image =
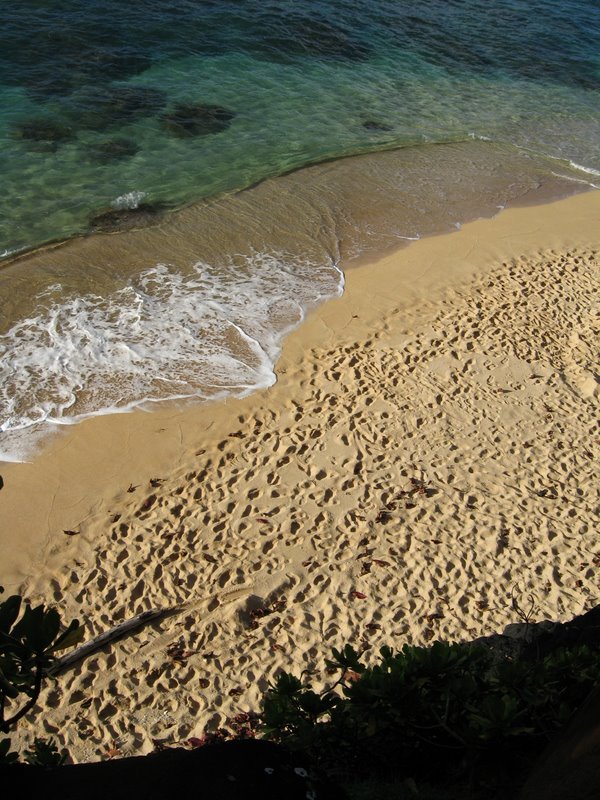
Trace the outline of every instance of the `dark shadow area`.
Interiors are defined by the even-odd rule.
[[[237,800],[255,798],[266,800],[344,800],[346,794],[331,782],[316,774],[307,760],[296,753],[292,754],[276,744],[258,740],[242,740],[206,745],[195,750],[169,749],[143,757],[136,757],[104,762],[48,768],[26,765],[0,766],[0,780],[3,786],[11,785],[21,798],[41,796],[66,800],[130,800],[163,800],[168,797],[191,798],[195,800]]]

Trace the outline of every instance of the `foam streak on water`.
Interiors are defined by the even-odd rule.
[[[104,297],[93,294],[67,297],[60,285],[50,286],[37,300],[38,314],[18,322],[0,338],[0,402],[4,460],[21,460],[37,435],[50,424],[70,424],[91,415],[125,411],[151,401],[181,398],[215,399],[226,396],[241,396],[275,382],[274,366],[285,334],[303,320],[306,312],[323,300],[341,294],[344,276],[335,264],[322,265],[294,260],[282,254],[257,254],[234,266],[199,263],[184,276],[165,264],[146,269],[132,284]]]

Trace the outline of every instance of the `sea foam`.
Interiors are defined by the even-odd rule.
[[[307,312],[325,299],[339,295],[343,290],[343,275],[336,264],[318,265],[280,254],[255,254],[218,267],[200,262],[184,275],[167,264],[156,265],[107,297],[91,294],[66,296],[60,284],[53,285],[37,298],[37,315],[17,321],[0,339],[0,429],[3,435],[0,456],[6,460],[24,460],[32,442],[57,425],[71,424],[93,415],[123,412],[152,401],[192,398],[204,400],[243,395],[276,382],[274,368],[285,334],[302,322]]]
[[[111,206],[117,210],[132,210],[138,208],[140,204],[147,195],[147,193],[140,191],[133,190],[117,197],[111,202]]]

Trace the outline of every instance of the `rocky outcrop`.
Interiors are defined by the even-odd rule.
[[[136,208],[109,208],[99,212],[89,219],[89,232],[109,233],[143,227],[157,223],[162,217],[167,209],[160,203],[140,203]]]

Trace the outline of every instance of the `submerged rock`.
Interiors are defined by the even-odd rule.
[[[65,107],[66,111],[78,127],[93,130],[103,130],[113,125],[122,124],[142,117],[156,114],[163,109],[167,101],[166,93],[156,88],[144,86],[113,86],[109,85],[104,87],[90,87],[86,90],[72,95]]]
[[[74,88],[74,77],[72,73],[55,68],[51,71],[39,65],[27,71],[24,75],[20,76],[19,85],[23,87],[31,99],[37,102],[44,103],[69,94]]]
[[[91,157],[99,161],[115,161],[130,157],[136,154],[140,148],[134,141],[123,138],[114,138],[91,144],[88,148],[88,152]]]
[[[173,110],[162,115],[161,120],[163,127],[171,134],[181,137],[205,135],[220,132],[228,128],[236,113],[220,106],[201,104],[186,104],[182,103],[176,105]]]
[[[23,140],[33,145],[35,149],[52,151],[56,149],[59,145],[72,139],[75,134],[72,127],[50,117],[35,117],[18,122],[12,130],[12,134],[13,138]]]
[[[88,43],[69,40],[67,48],[64,43],[54,41],[48,53],[38,52],[40,59],[37,63],[30,64],[20,77],[20,81],[30,96],[37,101],[43,101],[67,95],[87,85],[116,80],[124,80],[149,68],[153,62],[146,54],[117,51],[113,48],[101,48]]]
[[[77,71],[94,81],[103,78],[109,80],[122,80],[147,70],[152,64],[152,59],[145,53],[117,50],[113,48],[100,48],[96,46],[88,50],[84,49],[77,60],[72,66]]]
[[[152,225],[162,218],[166,210],[165,204],[158,203],[140,203],[136,208],[108,208],[94,215],[90,218],[88,227],[90,232],[114,232]]]
[[[393,130],[393,127],[385,123],[380,122],[375,120],[370,119],[363,121],[362,126],[367,130],[375,132],[389,132]]]
[[[365,60],[369,56],[370,50],[366,44],[349,35],[340,27],[325,20],[293,14],[288,14],[281,20],[266,19],[265,32],[260,36],[261,52],[271,60],[284,61],[296,56],[310,56],[328,59],[355,61]]]

